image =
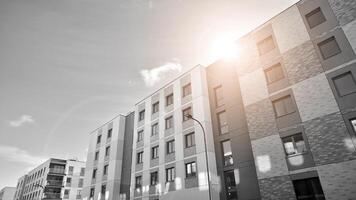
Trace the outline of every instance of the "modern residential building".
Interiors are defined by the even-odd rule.
[[[16,189],[16,187],[5,187],[1,189],[0,192],[0,200],[13,200],[15,195]]]
[[[71,159],[69,160],[57,159],[51,158],[34,169],[30,171],[27,175],[21,177],[18,182],[16,193],[15,200],[26,200],[49,199],[72,199],[70,200],[80,199],[77,195],[81,190],[81,185],[79,185],[80,179],[84,178],[83,173],[81,173],[85,167],[85,163],[80,161]],[[71,196],[69,197],[70,193],[76,194]],[[73,184],[70,185],[68,184],[73,181]],[[65,186],[66,190],[63,190]]]
[[[128,199],[130,196],[129,188],[130,190],[131,159],[132,149],[133,125],[134,113],[133,112],[125,116],[121,114],[92,132],[90,134],[90,139],[87,158],[85,179],[84,183],[83,198],[85,200],[109,200]]]

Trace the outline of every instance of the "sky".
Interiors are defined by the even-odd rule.
[[[207,65],[216,59],[214,43],[223,38],[239,38],[297,1],[294,0],[119,0],[0,0],[0,188],[7,186],[16,186],[18,178],[49,157],[69,159],[74,158],[85,160],[90,132],[119,114],[125,114],[132,110],[135,103],[152,92],[164,82],[184,71],[198,64]]]

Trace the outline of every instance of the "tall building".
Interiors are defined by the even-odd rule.
[[[109,200],[128,199],[130,194],[129,191],[130,186],[132,139],[134,113],[132,112],[125,116],[121,114],[90,133],[90,140],[88,150],[86,166],[86,172],[84,184],[83,199],[86,200]]]
[[[82,186],[78,184],[84,177],[82,173],[85,167],[85,163],[80,161],[74,160],[70,160],[56,159],[52,158],[38,166],[27,174],[21,177],[18,182],[16,190],[15,200],[59,199],[69,199],[73,200],[77,199],[81,199],[81,197],[76,195],[76,194],[80,193]]]
[[[0,200],[13,200],[15,195],[16,189],[15,187],[5,187],[1,189],[0,192]]]

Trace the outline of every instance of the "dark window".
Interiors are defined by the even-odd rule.
[[[168,129],[173,128],[173,116],[171,116],[165,119],[165,129]]]
[[[105,156],[109,156],[110,154],[110,146],[107,146],[105,150]]]
[[[293,180],[294,189],[298,200],[323,200],[325,199],[323,191],[318,177],[312,177],[314,178],[310,178],[299,180]]]
[[[224,161],[224,166],[234,165],[233,164],[233,159],[231,147],[231,143],[230,140],[227,140],[222,142],[223,153]]]
[[[224,173],[225,184],[226,190],[226,194],[227,200],[237,200],[237,196],[236,183],[234,173],[234,171],[227,171],[225,172]]]
[[[135,179],[135,188],[141,188],[142,186],[142,176],[137,176]]]
[[[97,161],[99,157],[99,151],[98,151],[96,152],[95,153],[95,159],[93,160]]]
[[[73,166],[69,166],[68,171],[68,175],[73,175],[74,167]]]
[[[219,127],[220,134],[223,134],[228,133],[228,125],[227,121],[226,112],[224,111],[221,112],[217,114],[218,119]]]
[[[138,135],[137,139],[137,142],[139,142],[143,140],[143,136],[144,132],[145,131],[142,130],[138,131],[137,137]]]
[[[68,177],[66,181],[66,183],[69,183],[70,184],[72,180],[73,179]]]
[[[290,95],[289,95],[282,98],[276,100],[272,102],[273,104],[274,110],[277,117],[279,117],[295,112],[295,107],[293,103],[293,101]]]
[[[152,107],[152,112],[153,114],[159,111],[159,102],[157,102],[153,104]]]
[[[151,159],[159,158],[158,157],[158,146],[154,146],[156,147],[152,147],[151,150]]]
[[[153,135],[157,135],[159,132],[159,130],[158,123],[156,123],[152,125],[151,130],[152,134],[151,132],[152,137]]]
[[[112,128],[110,128],[107,133],[107,138],[111,138],[112,134]]]
[[[139,152],[138,154],[137,152],[137,164],[139,164],[143,163],[143,152]]]
[[[103,175],[107,175],[108,173],[108,166],[110,165],[107,164],[105,165],[104,166],[103,171]]]
[[[139,112],[139,121],[140,121],[144,120],[145,116],[145,110],[143,110]]]
[[[284,78],[284,75],[282,67],[280,63],[277,64],[265,70],[266,79],[268,84],[275,82]]]
[[[186,134],[185,137],[185,148],[189,148],[190,147],[195,146],[195,134],[194,132],[192,133]]]
[[[309,26],[310,28],[310,29],[315,27],[320,24],[326,21],[326,19],[319,6],[318,8],[317,8],[305,15],[306,18]]]
[[[166,106],[168,106],[172,104],[173,104],[173,93],[166,96]]]
[[[339,96],[342,97],[356,92],[356,82],[350,71],[335,77],[332,79]]]
[[[64,194],[64,195],[69,196],[70,190],[69,189],[65,189]]]
[[[80,175],[80,176],[84,176],[85,174],[85,168],[81,168]]]
[[[101,135],[98,135],[97,138],[97,144],[101,143]]]
[[[104,199],[103,197],[105,197],[106,187],[106,185],[102,185],[101,187],[101,191],[102,197]]]
[[[191,94],[191,84],[190,83],[186,85],[183,87],[183,97],[185,97]]]
[[[329,38],[317,44],[321,53],[322,56],[324,60],[334,56],[342,52],[337,42],[335,37],[333,36]]]
[[[175,168],[173,167],[171,168],[167,168],[166,171],[166,182],[173,182],[175,178]]]
[[[158,173],[156,170],[154,173],[153,171],[150,175],[150,185],[153,186],[157,185],[158,183]]]
[[[183,121],[186,121],[190,119],[188,116],[192,116],[192,111],[191,107],[189,107],[187,108],[182,111],[182,115]]]
[[[172,141],[169,141],[166,143],[166,147],[167,149],[166,148],[167,154],[170,154],[175,152],[175,145],[174,140],[170,140]]]
[[[189,177],[195,177],[197,172],[196,166],[196,162],[193,162],[185,164],[186,168],[186,175],[187,179]]]
[[[216,107],[222,106],[224,103],[224,99],[223,94],[222,87],[221,85],[219,86],[215,88],[214,87],[214,91],[215,97]]]
[[[303,138],[302,133],[299,133],[294,135],[282,138],[284,148],[287,156],[292,155],[299,154],[303,153],[307,151],[305,143]]]
[[[272,36],[270,36],[266,38],[259,42],[258,41],[257,47],[258,45],[259,55],[263,55],[269,52],[275,48],[275,46]]]
[[[92,178],[93,179],[97,178],[96,177],[97,169],[93,169]]]

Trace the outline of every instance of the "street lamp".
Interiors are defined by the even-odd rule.
[[[209,200],[211,200],[211,195],[210,178],[209,168],[208,159],[207,148],[206,135],[205,130],[200,121],[194,118],[192,115],[188,114],[183,116],[188,117],[186,118],[191,119],[198,123],[202,129],[203,133],[204,141],[205,154],[205,158],[207,169],[208,188],[209,196]]]

